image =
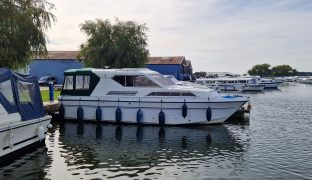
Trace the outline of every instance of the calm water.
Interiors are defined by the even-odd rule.
[[[0,179],[106,179],[110,178],[125,179],[131,178],[136,179],[194,179],[217,178],[233,178],[256,179],[265,178],[312,179],[312,85],[305,85],[288,83],[283,85],[280,89],[256,94],[244,94],[252,98],[252,110],[248,121],[230,124],[200,127],[139,127],[132,125],[123,126],[88,123],[90,124],[58,123],[54,124],[54,128],[49,132],[46,141],[47,147],[38,149],[34,152],[20,158],[8,166],[0,168]]]

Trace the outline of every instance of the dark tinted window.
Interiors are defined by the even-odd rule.
[[[117,76],[113,77],[114,80],[123,86],[125,86],[125,76]]]
[[[123,86],[130,87],[158,87],[158,85],[146,77],[142,75],[135,76],[129,75],[125,76],[114,76],[113,79],[117,82]]]
[[[149,94],[147,95],[149,96],[195,96],[193,93],[189,92],[153,92]]]

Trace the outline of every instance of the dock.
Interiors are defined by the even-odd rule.
[[[57,114],[60,106],[60,104],[58,100],[53,100],[55,101],[51,101],[43,102],[44,109],[46,114],[52,115]]]

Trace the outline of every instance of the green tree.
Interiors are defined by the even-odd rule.
[[[250,75],[254,75],[264,77],[270,76],[271,75],[271,71],[270,68],[272,66],[266,63],[264,64],[259,64],[252,67],[253,68],[249,70],[248,73]]]
[[[113,24],[108,20],[104,20],[98,19],[94,21],[87,21],[81,25],[81,30],[86,33],[88,37],[87,42],[81,45],[80,53],[78,58],[83,58],[87,66],[97,68],[104,68],[105,66],[109,66],[112,68],[122,68],[127,67],[131,68],[140,67],[144,67],[144,66],[148,59],[149,52],[147,49],[147,36],[146,34],[147,28],[145,24],[138,24],[132,21],[119,21],[117,18],[115,24]]]
[[[55,17],[50,11],[54,9],[54,5],[50,3],[45,0],[1,0],[0,3],[0,67],[8,67],[14,69],[25,67],[31,60],[34,55],[45,55],[47,51],[46,46],[46,36],[44,31],[51,27],[51,23],[55,21]]]
[[[272,69],[272,75],[275,76],[293,76],[298,74],[296,73],[298,73],[296,69],[294,69],[289,65],[277,65],[279,66],[274,66]]]

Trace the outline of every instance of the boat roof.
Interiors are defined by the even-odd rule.
[[[90,72],[100,75],[112,76],[115,75],[138,75],[155,74],[159,74],[158,72],[150,70],[151,69],[145,68],[131,68],[113,69],[103,69],[87,68],[84,68],[80,69],[71,69],[64,72],[66,74],[78,74],[82,73],[83,74],[88,73],[92,73]]]

